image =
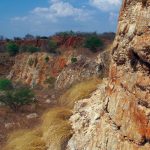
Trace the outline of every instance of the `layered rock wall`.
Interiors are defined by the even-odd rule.
[[[113,45],[112,54],[112,60],[110,68],[109,78],[97,89],[96,93],[101,93],[93,99],[93,95],[91,98],[81,101],[75,105],[74,114],[71,118],[72,125],[74,130],[74,134],[68,144],[68,149],[71,150],[149,150],[150,148],[150,0],[124,0],[119,17],[118,28],[117,34]],[[95,117],[98,113],[99,111],[99,116]]]
[[[109,58],[109,51],[107,51],[100,54],[95,58],[91,58],[80,55],[75,58],[77,58],[77,62],[73,62],[71,61],[72,55],[68,56],[69,57],[61,56],[54,56],[48,53],[33,53],[35,54],[24,53],[16,56],[15,61],[15,63],[11,70],[11,71],[8,77],[9,78],[15,81],[18,81],[29,85],[33,87],[37,85],[39,85],[45,87],[49,86],[49,84],[53,84],[53,87],[54,85],[56,89],[62,89],[66,88],[75,83],[89,78],[103,75],[105,76],[106,75],[108,71],[108,67],[109,63],[105,63],[106,59],[108,60]]]

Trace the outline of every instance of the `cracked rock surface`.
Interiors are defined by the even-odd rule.
[[[117,34],[113,45],[112,54],[112,61],[110,67],[109,75],[108,79],[104,79],[103,83],[98,87],[97,91],[95,91],[89,99],[85,99],[80,101],[75,105],[74,110],[74,115],[70,119],[74,132],[72,137],[68,144],[67,150],[150,150],[150,0],[124,0],[122,6],[119,18]]]

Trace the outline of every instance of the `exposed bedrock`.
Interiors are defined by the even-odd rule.
[[[68,144],[68,149],[71,150],[149,150],[150,148],[150,0],[124,0],[121,10],[119,18],[117,34],[113,45],[112,52],[112,59],[110,67],[109,76],[107,80],[105,79],[102,84],[98,87],[97,91],[91,96],[91,98],[79,101],[75,106],[74,110],[74,114],[70,119],[74,130],[74,134]]]

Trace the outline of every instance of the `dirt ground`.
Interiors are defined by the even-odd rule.
[[[61,94],[63,92],[61,91],[57,91],[53,89],[46,89],[39,88],[32,90],[34,91],[37,102],[31,105],[22,107],[19,111],[15,112],[14,112],[7,107],[5,106],[0,106],[0,145],[3,146],[7,140],[7,136],[12,132],[15,130],[22,129],[29,129],[33,128],[39,124],[40,124],[40,118],[43,113],[49,109],[56,106],[57,104],[57,100]],[[29,115],[31,115],[32,114],[36,114],[36,117],[30,118],[26,117]]]

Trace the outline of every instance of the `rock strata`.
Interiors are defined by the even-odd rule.
[[[93,96],[87,100],[83,100],[76,104],[74,110],[74,114],[71,118],[72,125],[74,130],[74,134],[68,144],[68,150],[150,150],[150,81],[150,0],[124,0],[123,3],[119,18],[117,34],[113,45],[112,54],[112,61],[110,67],[109,76],[107,80],[97,89],[96,93],[99,93],[93,101]],[[86,105],[83,107],[85,101],[86,101]]]
[[[97,58],[93,58],[87,57],[81,55],[77,56],[77,62],[72,62],[70,61],[72,57],[73,56],[69,56],[67,59],[65,56],[54,56],[48,53],[37,53],[31,54],[27,53],[21,54],[16,56],[14,66],[13,66],[9,75],[8,78],[13,79],[11,80],[22,82],[31,86],[32,87],[39,85],[43,87],[46,87],[55,86],[56,89],[63,89],[68,87],[74,83],[78,82],[85,79],[93,77],[102,75],[107,74],[108,70],[108,65],[110,65],[104,61],[109,61],[109,52],[107,51],[100,54],[99,54]]]

